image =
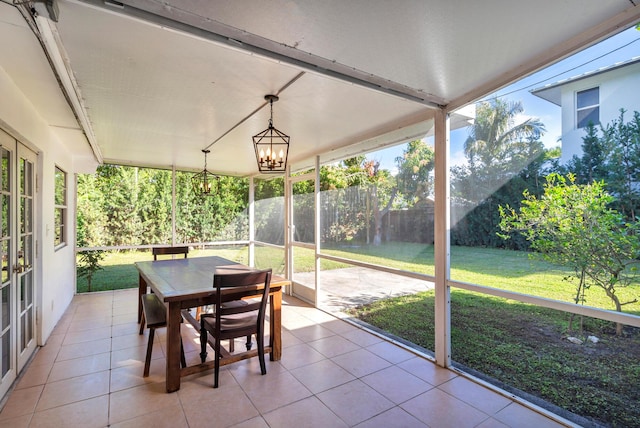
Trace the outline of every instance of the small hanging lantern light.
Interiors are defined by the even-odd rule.
[[[273,125],[273,103],[280,99],[275,95],[265,95],[265,100],[269,101],[271,112],[268,128],[252,137],[259,171],[265,173],[278,173],[285,172],[287,164],[289,144],[290,137],[277,129]]]
[[[202,151],[205,156],[204,170],[196,174],[192,178],[192,182],[193,188],[196,194],[203,196],[211,196],[216,189],[212,187],[215,183],[217,188],[217,182],[220,177],[212,173],[207,170],[207,155],[211,151],[207,149],[203,149]]]

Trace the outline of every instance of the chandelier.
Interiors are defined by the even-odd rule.
[[[193,188],[195,193],[204,196],[212,196],[212,190],[215,191],[216,189],[212,189],[212,186],[215,182],[216,186],[219,179],[218,176],[212,173],[207,170],[207,154],[210,153],[210,150],[204,149],[202,151],[205,157],[204,167],[203,171],[196,174],[192,177],[192,182]]]
[[[290,137],[277,129],[273,125],[273,103],[280,99],[275,95],[267,95],[263,98],[269,102],[271,111],[268,128],[252,137],[259,171],[263,173],[276,173],[285,172],[287,163],[289,144]]]

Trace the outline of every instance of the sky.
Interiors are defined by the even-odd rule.
[[[561,135],[561,126],[560,107],[531,94],[531,90],[591,71],[640,56],[640,32],[633,27],[552,65],[494,93],[484,98],[484,100],[498,96],[514,101],[521,101],[525,109],[522,120],[533,117],[540,119],[544,124],[547,131],[541,139],[547,148],[560,146],[558,140]],[[459,164],[464,162],[463,144],[468,135],[467,129],[461,129],[451,132],[451,165]],[[380,161],[382,168],[388,169],[394,172],[395,168],[394,158],[402,154],[402,147],[394,147],[374,154],[373,157]]]

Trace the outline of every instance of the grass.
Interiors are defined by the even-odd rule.
[[[154,260],[150,250],[141,250],[139,251],[109,251],[104,253],[105,257],[100,264],[103,268],[95,273],[92,282],[91,290],[88,290],[88,286],[86,278],[77,278],[76,288],[78,293],[88,292],[89,291],[94,292],[138,287],[138,271],[134,264],[136,262]],[[189,251],[189,257],[218,256],[241,263],[246,264],[248,259],[247,248],[242,246],[228,246],[202,250],[197,249]]]
[[[564,279],[573,272],[533,257],[530,253],[490,248],[451,247],[451,276],[453,280],[481,285],[573,303],[576,282]],[[389,243],[379,246],[370,246],[335,248],[323,248],[324,253],[374,264],[386,266],[408,271],[434,275],[434,263],[433,246],[413,243]],[[586,292],[586,305],[614,311],[614,305],[601,288],[591,286]],[[619,287],[616,294],[620,297],[621,302],[640,300],[640,282],[637,280],[628,287]],[[640,315],[640,301],[624,306],[624,312]]]

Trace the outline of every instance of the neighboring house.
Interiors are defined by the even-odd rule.
[[[624,108],[627,112],[625,118],[630,119],[634,111],[640,111],[640,57],[636,57],[627,61],[618,63],[530,91],[532,94],[562,107],[562,147],[561,163],[566,163],[575,155],[580,156],[582,152],[582,144],[586,126],[591,121],[595,124],[607,125],[619,117],[620,109]]]

